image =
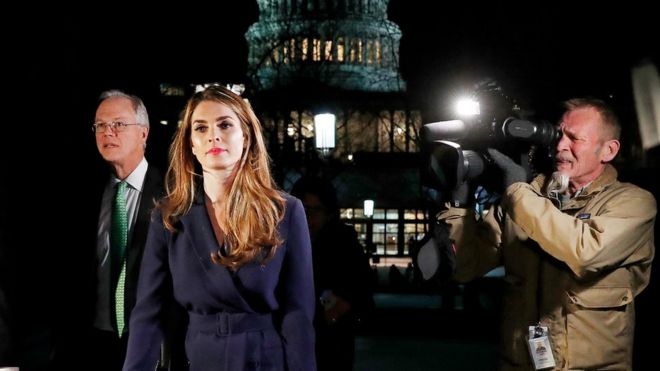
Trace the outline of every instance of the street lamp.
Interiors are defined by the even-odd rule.
[[[371,217],[373,216],[374,208],[374,201],[372,200],[364,200],[364,207],[363,205],[364,211],[364,215],[370,218]]]
[[[321,114],[314,115],[315,146],[316,148],[326,154],[331,149],[335,147],[335,115],[330,113],[325,113]]]
[[[364,201],[363,210],[364,216],[369,219],[365,221],[366,227],[366,244],[368,254],[373,254],[377,252],[377,248],[373,243],[373,227],[371,218],[372,218],[374,211],[374,201],[368,199]],[[374,257],[374,263],[377,263],[379,261],[377,257]]]

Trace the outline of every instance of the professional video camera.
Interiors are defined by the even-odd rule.
[[[551,123],[543,121],[533,121],[522,117],[521,110],[514,102],[509,109],[499,107],[495,110],[491,103],[491,108],[484,114],[480,113],[464,120],[455,120],[435,122],[423,125],[423,134],[426,149],[430,154],[428,167],[432,187],[445,194],[465,182],[474,182],[491,191],[496,190],[501,175],[494,172],[494,166],[489,166],[491,161],[485,149],[494,148],[507,155],[526,169],[529,176],[549,168],[552,161],[551,148],[559,137],[559,133]],[[501,88],[490,83],[488,92],[492,101],[493,93],[499,94],[502,99]],[[482,90],[472,95],[484,97]]]
[[[474,210],[482,216],[489,203],[496,201],[502,185],[502,173],[492,162],[486,149],[495,148],[526,169],[530,177],[536,174],[550,169],[553,161],[552,150],[560,135],[553,125],[545,121],[530,119],[532,112],[521,109],[517,102],[511,100],[493,80],[488,79],[476,85],[468,107],[473,115],[465,119],[435,122],[424,125],[422,131],[424,151],[429,154],[422,183],[437,192],[429,192],[437,201],[454,201],[447,198],[463,183],[468,182],[468,191],[477,196]],[[434,223],[427,242],[421,247],[413,260],[425,280],[435,280],[441,283],[453,274],[455,267],[453,243],[449,238],[449,231],[444,223]]]

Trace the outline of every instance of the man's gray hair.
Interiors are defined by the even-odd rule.
[[[137,123],[148,128],[150,127],[148,114],[145,106],[142,100],[137,96],[128,94],[118,89],[114,89],[105,91],[101,94],[99,100],[102,101],[109,98],[114,97],[122,97],[127,99],[131,101],[133,107],[136,113],[136,117]]]

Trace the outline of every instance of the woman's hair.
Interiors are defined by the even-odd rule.
[[[212,86],[193,95],[186,104],[182,120],[170,148],[170,163],[166,176],[166,198],[157,206],[161,209],[164,226],[173,233],[176,229],[175,225],[180,217],[189,212],[196,197],[202,177],[196,170],[199,166],[192,152],[191,133],[192,115],[198,105],[204,101],[213,101],[227,106],[238,116],[245,139],[245,149],[237,166],[235,177],[223,203],[219,223],[224,235],[224,242],[229,248],[230,253],[225,256],[216,253],[212,254],[213,262],[235,269],[248,262],[260,260],[262,263],[272,257],[276,248],[281,242],[276,226],[283,218],[285,201],[272,180],[269,165],[269,159],[262,135],[261,124],[247,101],[231,91],[220,86]]]

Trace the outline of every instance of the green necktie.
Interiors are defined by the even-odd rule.
[[[118,184],[113,206],[111,232],[111,248],[115,257],[112,261],[115,266],[111,269],[116,272],[120,271],[115,292],[115,309],[117,328],[119,337],[121,337],[125,326],[124,315],[124,290],[126,271],[126,264],[125,253],[128,236],[128,220],[126,206],[126,191],[127,183],[123,181]]]

